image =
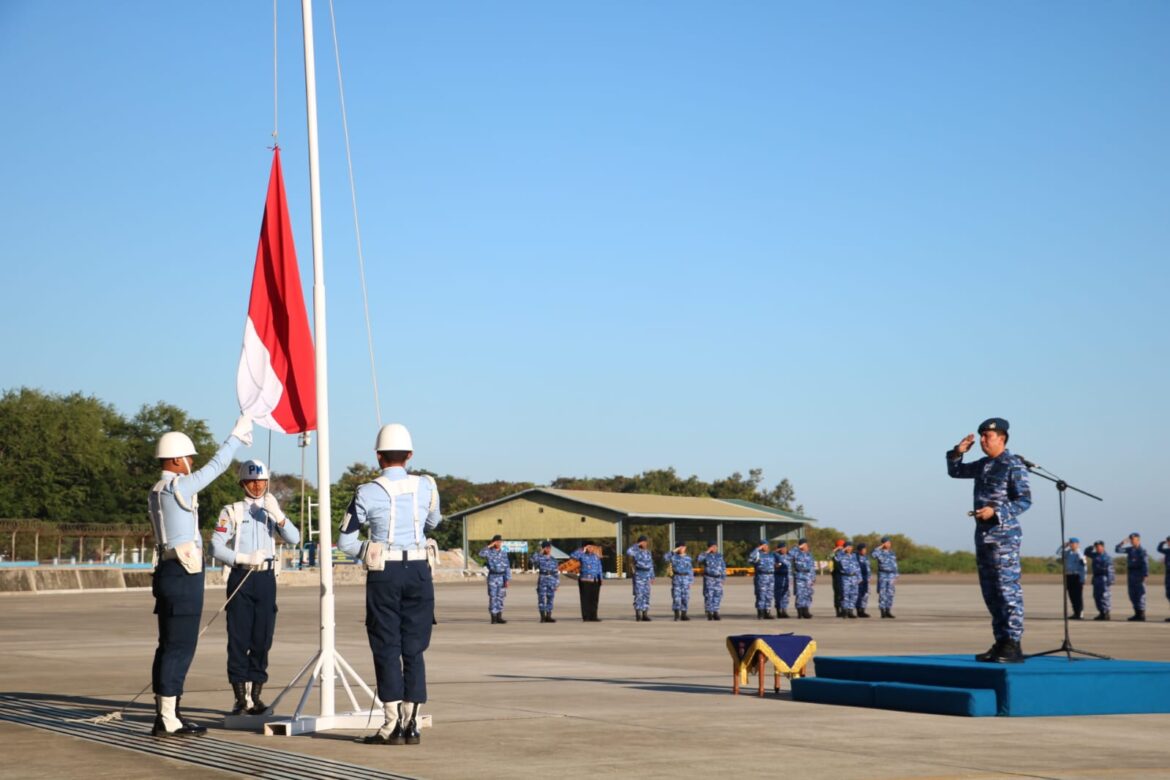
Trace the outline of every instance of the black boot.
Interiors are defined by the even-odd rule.
[[[675,609],[674,611],[673,609],[674,621],[676,622],[680,620],[680,610]]]
[[[255,715],[262,715],[268,710],[268,706],[261,701],[260,696],[263,687],[263,683],[257,682],[251,682],[251,695],[253,706],[248,710],[248,714]]]
[[[1025,659],[1021,646],[1018,642],[1009,639],[1001,643],[1001,648],[999,653],[989,660],[998,663],[1022,663]]]
[[[856,619],[857,615],[855,614],[854,610],[850,609],[846,609],[844,612],[844,617],[851,619]]]
[[[786,609],[779,609],[777,616],[780,619],[790,619],[790,615],[788,613]]]
[[[713,617],[713,620],[718,621],[722,620],[718,611],[716,611],[712,613]]]
[[[1144,610],[1135,610],[1135,614],[1130,618],[1127,619],[1127,622],[1145,622],[1146,619]]]
[[[249,709],[247,697],[247,682],[232,682],[231,686],[235,696],[235,700],[230,715],[240,715]]]
[[[1092,621],[1103,621],[1108,619],[1105,612],[1099,612],[1097,616]]]
[[[857,618],[869,618],[872,616],[864,609],[860,607],[857,611]]]
[[[713,620],[712,613],[711,611],[707,610],[705,613],[706,619],[709,621]]]
[[[688,616],[688,611],[684,609],[681,612],[680,620],[685,622],[691,620]]]
[[[976,655],[974,659],[978,662],[993,662],[999,655],[1003,646],[1003,642],[1000,640],[996,640],[992,646],[985,652]]]
[[[495,624],[498,622],[496,613],[489,613],[490,615],[490,622],[491,624]]]
[[[503,618],[502,612],[497,614],[496,619],[497,617],[496,622],[499,624],[505,624],[508,622]]]
[[[896,617],[892,612],[892,608],[885,611],[886,612],[885,617],[891,619],[896,619]]]
[[[417,726],[417,716],[419,705],[416,703],[404,703],[405,713],[409,717],[404,726],[400,720],[401,731],[406,745],[415,745],[420,744],[421,738]]]
[[[551,611],[550,611],[546,613],[546,621],[544,622],[553,623],[557,622],[553,617]]]
[[[542,611],[540,611],[540,618],[539,622],[542,623],[548,622],[546,620],[546,613]]]
[[[757,619],[763,619],[763,610],[761,609],[757,609]]]
[[[642,622],[651,622],[651,618],[649,617],[648,610],[642,610]]]

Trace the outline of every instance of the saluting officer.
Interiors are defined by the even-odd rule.
[[[232,714],[263,714],[268,708],[260,699],[263,685],[267,682],[268,654],[272,645],[276,616],[276,536],[289,545],[296,545],[301,538],[296,526],[287,519],[274,496],[268,492],[269,470],[261,460],[249,460],[239,465],[238,477],[245,494],[244,500],[223,507],[211,540],[212,557],[231,568],[227,584],[228,601],[226,611],[228,642],[227,674],[235,697]]]
[[[761,540],[758,547],[748,554],[748,562],[754,566],[754,574],[753,581],[757,614],[757,619],[774,619],[771,610],[774,597],[775,557],[769,550],[768,540]]]
[[[1086,550],[1086,556],[1091,560],[1093,595],[1095,605],[1098,611],[1098,616],[1092,619],[1096,621],[1111,621],[1111,587],[1115,581],[1115,574],[1111,556],[1107,553],[1105,544],[1103,540],[1097,540],[1090,550]]]
[[[441,522],[439,493],[433,477],[408,474],[406,466],[413,454],[412,436],[404,425],[393,423],[381,427],[376,438],[377,461],[382,470],[380,477],[357,488],[343,521],[337,545],[344,552],[361,560],[366,569],[366,627],[375,669],[378,698],[383,702],[384,722],[377,732],[363,739],[366,744],[420,744],[417,720],[420,705],[427,700],[424,654],[429,645],[434,617],[434,587],[428,559],[425,532]],[[359,532],[366,527],[367,542],[359,541]]]
[[[250,446],[252,442],[252,418],[241,415],[227,439],[208,463],[194,473],[192,457],[197,453],[191,439],[181,432],[166,432],[157,442],[156,455],[162,467],[161,478],[148,493],[148,508],[157,546],[158,564],[151,579],[159,637],[152,667],[152,687],[156,700],[156,716],[151,733],[155,736],[205,734],[206,728],[183,719],[179,707],[185,678],[196,649],[204,595],[204,571],[202,543],[198,525],[198,493],[229,467],[234,453],[241,445]]]
[[[1129,535],[1128,542],[1124,540],[1115,546],[1115,553],[1127,555],[1127,585],[1129,598],[1134,609],[1134,615],[1126,620],[1141,622],[1146,621],[1146,580],[1149,572],[1148,555],[1146,550],[1142,547],[1140,534],[1135,531]]]
[[[672,578],[672,605],[675,621],[689,621],[688,615],[690,590],[694,579],[694,570],[691,557],[686,553],[686,543],[679,543],[669,556]]]
[[[858,618],[867,618],[871,617],[866,610],[868,605],[869,591],[869,584],[871,569],[867,543],[860,542],[856,545],[855,552],[859,568],[860,576],[856,606]]]
[[[726,564],[716,541],[710,541],[706,552],[700,554],[696,561],[704,567],[703,580],[703,592],[705,608],[708,620],[720,620],[719,611],[723,594],[723,587],[726,576]]]
[[[1001,418],[989,418],[978,427],[980,445],[986,456],[972,463],[963,463],[962,458],[975,442],[974,434],[967,435],[945,455],[950,477],[973,479],[976,561],[983,598],[991,616],[995,643],[987,652],[977,655],[976,660],[985,662],[1018,663],[1024,660],[1021,644],[1024,622],[1023,594],[1020,580],[1021,572],[1020,551],[1022,531],[1018,517],[1031,506],[1031,497],[1026,465],[1006,448],[1009,437],[1009,422]]]
[[[600,546],[590,543],[586,543],[570,555],[571,559],[577,561],[580,566],[578,578],[579,594],[583,622],[602,622],[598,615],[598,607],[601,584],[604,577]]]
[[[492,624],[503,624],[507,622],[503,617],[502,612],[506,591],[509,586],[511,577],[511,571],[508,553],[502,549],[502,535],[495,534],[488,546],[479,551],[479,556],[485,558],[487,569],[487,587],[489,599],[489,610]]]
[[[847,539],[843,546],[837,550],[836,564],[841,569],[842,605],[840,617],[853,619],[857,617],[854,607],[857,601],[860,581],[860,566],[857,558],[853,551],[853,542]]]
[[[552,544],[550,540],[541,542],[541,552],[534,555],[532,561],[538,572],[537,586],[538,604],[542,622],[555,623],[556,621],[552,616],[555,595],[559,585],[560,572],[558,563],[555,557],[551,554]]]
[[[880,611],[882,619],[895,619],[892,610],[896,589],[895,584],[899,574],[896,554],[892,549],[892,539],[888,536],[882,536],[880,546],[872,553],[871,558],[877,563],[877,585]]]
[[[798,541],[798,548],[790,554],[793,571],[795,605],[797,609],[798,618],[812,619],[811,606],[813,599],[816,574],[815,562],[812,555],[809,551],[808,540],[802,537]]]
[[[651,592],[651,585],[655,578],[653,558],[648,548],[648,536],[642,535],[638,537],[637,542],[626,550],[626,555],[631,558],[633,573],[632,583],[633,591],[633,603],[636,614],[636,622],[651,622],[648,612]]]

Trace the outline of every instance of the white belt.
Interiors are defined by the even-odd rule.
[[[427,559],[427,551],[423,549],[401,550],[403,549],[388,549],[383,551],[383,561],[388,562],[417,561]]]

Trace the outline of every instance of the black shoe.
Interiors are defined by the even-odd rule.
[[[1106,613],[1100,611],[1097,616],[1092,619],[1094,621],[1102,621],[1107,620]]]
[[[507,622],[503,617],[501,612],[497,616],[496,622],[499,624],[506,624]]]
[[[804,607],[804,617],[807,619],[813,619],[814,615],[811,613],[811,609],[808,607]]]
[[[496,613],[489,613],[490,615],[490,623],[495,625],[498,621]]]
[[[705,612],[706,619],[710,622],[713,618],[712,619],[712,614],[709,610]]]
[[[999,653],[990,659],[993,663],[1022,663],[1025,659],[1022,649],[1019,643],[1012,640],[1005,640],[1001,645],[1001,649]]]
[[[400,736],[398,741],[392,741],[394,733],[400,733],[400,729],[396,726],[394,732],[388,736],[383,736],[380,731],[368,736],[362,738],[361,742],[364,744],[389,745],[402,744]]]
[[[261,701],[260,696],[263,687],[263,683],[257,682],[252,682],[251,687],[251,694],[253,705],[247,712],[251,715],[262,715],[268,710],[268,706]]]
[[[390,735],[386,739],[386,744],[393,745],[401,745],[405,744],[405,733],[401,725],[401,720],[395,722],[395,726]]]
[[[674,620],[676,622],[680,620],[680,610],[675,609],[677,610],[673,610]]]
[[[783,609],[779,609],[777,614],[777,618],[782,619],[789,619],[790,615],[788,614],[787,610]]]
[[[866,610],[858,608],[857,613],[857,618],[870,618],[871,616]]]
[[[888,609],[885,616],[890,619],[896,619],[896,615],[893,615],[892,610]]]
[[[855,614],[854,610],[844,610],[844,617],[850,619],[856,619],[857,615]]]
[[[636,610],[635,613],[635,621],[637,622],[641,622],[642,620],[642,613],[640,610]]]
[[[996,640],[989,650],[974,657],[977,662],[992,662],[999,656],[1003,644],[1000,640]]]
[[[156,737],[165,736],[176,736],[180,737],[195,736],[203,736],[206,732],[206,728],[194,723],[183,723],[177,731],[170,732],[166,731],[162,718],[160,713],[156,718],[152,727],[151,735]]]
[[[770,620],[775,619],[770,609],[763,609],[763,619]]]
[[[545,622],[550,623],[555,623],[557,622],[553,617],[551,612],[547,612],[549,613],[546,613],[546,618]]]
[[[1075,620],[1079,621],[1083,620],[1083,613],[1078,612],[1073,614],[1070,618],[1071,620]]]
[[[712,613],[714,622],[715,621],[720,621],[721,619],[720,615],[718,611],[716,611]]]
[[[175,715],[182,725],[181,731],[186,731],[189,735],[200,736],[204,735],[207,731],[206,727],[184,718],[181,709],[181,696],[177,696],[176,700]],[[253,701],[257,701],[254,697]],[[250,715],[252,710],[249,710]]]
[[[235,700],[230,715],[239,715],[243,714],[248,710],[247,693],[247,686],[246,682],[232,682],[231,686],[235,696]]]
[[[1127,619],[1127,622],[1145,622],[1146,618],[1145,617],[1144,611],[1138,610],[1140,611],[1136,611],[1134,615]]]
[[[406,745],[418,745],[421,741],[421,736],[418,730],[416,719],[412,718],[402,731],[403,738]]]
[[[688,610],[681,610],[680,620],[685,622],[691,620],[688,616]]]

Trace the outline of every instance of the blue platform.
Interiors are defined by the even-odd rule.
[[[978,663],[969,655],[823,657],[815,659],[816,677],[793,679],[793,698],[799,701],[970,716],[1029,716],[1170,713],[1170,663],[1119,660],[1069,659],[1063,655],[1031,658],[1020,664]]]

